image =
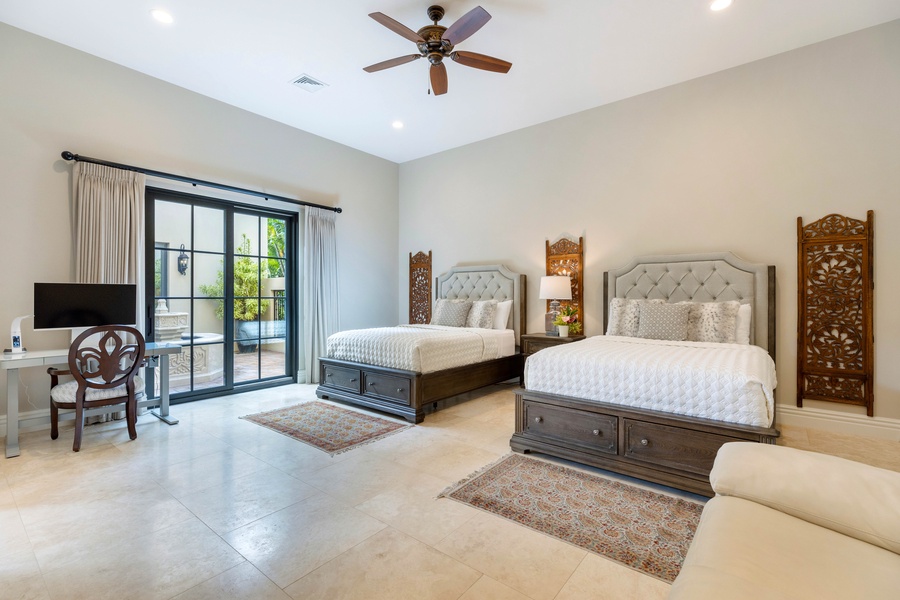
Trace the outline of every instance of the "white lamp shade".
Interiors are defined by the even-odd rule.
[[[569,276],[543,276],[541,280],[539,295],[540,299],[572,300],[571,279]]]

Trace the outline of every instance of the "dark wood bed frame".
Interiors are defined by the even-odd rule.
[[[316,391],[317,397],[335,399],[397,415],[415,423],[422,422],[429,407],[435,408],[439,401],[489,385],[521,377],[524,361],[518,348],[525,321],[525,275],[512,272],[502,265],[456,267],[435,278],[435,298],[467,298],[475,300],[512,298],[514,302],[510,317],[516,337],[516,353],[510,356],[480,363],[427,373],[385,367],[330,358],[320,358],[319,385]],[[484,282],[495,277],[504,282],[503,287],[490,292]]]
[[[699,418],[526,390],[516,392],[516,423],[510,446],[516,452],[536,452],[585,464],[706,496],[714,496],[708,477],[718,450],[725,442],[748,441],[773,444],[780,433],[773,427],[757,427]],[[754,300],[754,319],[766,319],[753,329],[757,339],[750,342],[767,349],[774,360],[775,352],[775,267],[764,267],[765,306],[760,308],[760,298]],[[609,287],[609,273],[604,273],[604,323],[607,323],[609,298],[617,291]],[[642,257],[635,261],[639,265],[646,261],[677,260],[682,257]],[[698,260],[712,255],[690,255],[682,258]],[[734,257],[729,253],[716,253],[723,258]]]

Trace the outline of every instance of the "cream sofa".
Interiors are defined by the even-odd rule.
[[[889,471],[832,456],[778,446],[744,442],[726,443],[719,451],[709,478],[716,496],[708,501],[680,573],[672,587],[669,598],[681,600],[782,599],[900,599],[900,472]]]

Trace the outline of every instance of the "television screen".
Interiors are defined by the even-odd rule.
[[[115,324],[132,325],[136,324],[136,286],[132,284],[92,284],[70,283],[34,283],[34,329],[66,329]]]

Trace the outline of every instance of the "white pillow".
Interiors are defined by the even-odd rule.
[[[499,329],[503,330],[507,329],[511,329],[508,325],[513,302],[512,300],[505,300],[497,303],[494,313],[493,324],[493,329]]]
[[[489,301],[474,301],[466,319],[465,327],[470,328],[478,328],[489,329],[493,328],[494,314],[496,312],[497,300],[491,300]]]
[[[741,304],[737,314],[735,336],[735,343],[739,344],[748,345],[750,344],[750,333],[752,309],[750,304]]]

